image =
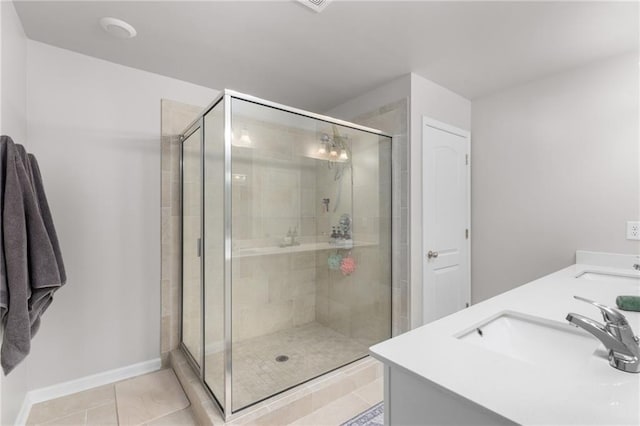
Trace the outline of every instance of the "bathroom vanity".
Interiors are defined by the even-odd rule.
[[[640,424],[640,375],[618,370],[609,365],[608,354],[601,342],[583,330],[572,326],[565,319],[570,311],[603,322],[600,310],[588,303],[574,299],[575,294],[615,308],[617,295],[640,295],[640,272],[633,269],[632,265],[640,263],[640,255],[616,255],[578,251],[576,264],[370,348],[371,355],[385,364],[385,425],[432,424],[444,425],[483,424],[491,425],[506,424]],[[622,311],[637,336],[640,332],[640,312]]]

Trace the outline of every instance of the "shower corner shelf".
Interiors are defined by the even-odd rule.
[[[301,244],[296,246],[284,247],[267,247],[253,248],[239,249],[233,252],[233,258],[240,258],[269,255],[288,254],[313,251],[333,250],[342,249],[349,249],[359,247],[370,247],[377,246],[379,243],[369,242],[361,242],[355,241],[351,246],[345,246],[337,245],[326,242],[311,243]]]

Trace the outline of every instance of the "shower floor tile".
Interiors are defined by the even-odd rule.
[[[232,367],[233,411],[237,410],[256,402],[360,358],[367,354],[368,347],[317,322],[312,322],[304,325],[245,340],[234,344],[232,348]],[[207,356],[207,364],[220,365],[223,354],[219,352]],[[214,375],[207,374],[207,379],[221,383],[222,378],[220,374]],[[289,357],[287,361],[279,362],[275,359],[282,355]]]

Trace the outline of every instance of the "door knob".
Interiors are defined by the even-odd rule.
[[[439,254],[438,253],[437,251],[430,251],[427,253],[427,257],[430,259],[433,258],[437,258]]]

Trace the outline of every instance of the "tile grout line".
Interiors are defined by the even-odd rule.
[[[118,405],[117,391],[116,384],[121,382],[118,382],[113,384],[113,394],[115,407],[116,419],[116,424],[119,426],[120,426],[120,421],[118,408],[119,404]]]
[[[159,417],[154,418],[147,421],[141,424],[140,426],[145,426],[152,422],[156,421],[174,414],[183,410],[189,409],[192,405],[192,404],[180,381],[177,376],[176,372],[172,367],[166,368],[171,371],[174,375],[178,384],[188,403],[188,406],[178,409],[176,409]]]
[[[187,409],[192,405],[180,381],[177,377],[175,370],[170,367],[169,368],[165,368],[150,374],[156,374],[154,373],[169,371],[173,376],[178,385],[178,387],[187,402],[187,406],[180,408],[175,408],[171,411],[170,411],[158,416],[150,418],[135,424],[135,426],[144,426],[156,421],[174,414],[185,409]],[[118,414],[118,425],[120,422],[118,407],[118,395],[114,385],[114,391],[116,394],[116,410]],[[155,403],[155,399],[152,398],[152,402]],[[147,376],[148,375],[138,376],[139,377]],[[126,380],[135,380],[136,378]]]
[[[358,399],[362,402],[367,406],[367,408],[371,407],[370,403],[367,401],[355,391],[350,394],[345,395],[345,397],[352,395]]]
[[[113,403],[117,405],[115,398],[114,401],[107,402],[90,408],[84,408],[71,411],[63,415],[50,419],[45,420],[44,422],[34,423],[27,422],[27,426],[31,425],[34,426],[42,426],[47,425],[64,418],[74,415],[78,414],[84,411],[87,418],[88,416],[88,411],[95,409],[100,408]],[[85,418],[85,424],[87,419]]]
[[[119,406],[117,399],[115,384],[114,386],[114,395],[115,403],[116,421],[117,425],[120,426],[120,422],[118,406]]]
[[[177,409],[175,409],[172,411],[162,415],[162,416],[155,417],[139,424],[134,426],[144,426],[149,424],[152,422],[156,421],[174,414],[180,411],[188,409],[191,405],[190,403],[188,406],[183,408]]]

